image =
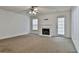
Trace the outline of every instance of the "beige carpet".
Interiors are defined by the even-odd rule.
[[[9,53],[14,52],[19,52],[17,53],[21,52],[25,53],[23,52],[34,52],[32,53],[41,52],[39,53],[44,52],[49,53],[47,52],[56,53],[75,53],[76,51],[71,40],[72,39],[68,39],[60,37],[49,37],[41,36],[33,34],[30,34],[21,36],[13,38],[12,38],[1,40],[0,41],[0,52],[11,52]]]

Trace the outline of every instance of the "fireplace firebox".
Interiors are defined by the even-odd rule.
[[[42,34],[45,35],[50,35],[50,29],[48,28],[43,28],[42,30]]]

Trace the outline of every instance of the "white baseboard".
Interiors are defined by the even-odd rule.
[[[18,33],[20,34],[12,35],[1,37],[0,36],[0,40],[10,38],[23,35],[30,34],[28,33]]]

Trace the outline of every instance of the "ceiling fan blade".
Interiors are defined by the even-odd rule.
[[[17,12],[25,15],[29,15],[29,11],[35,10],[33,9],[39,7],[37,6],[28,6],[30,7],[23,10]],[[38,12],[37,11],[37,13],[38,13]]]

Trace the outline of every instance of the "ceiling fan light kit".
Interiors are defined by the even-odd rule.
[[[32,6],[29,12],[30,15],[37,15],[39,11],[38,12],[38,8],[37,8],[33,6]]]

